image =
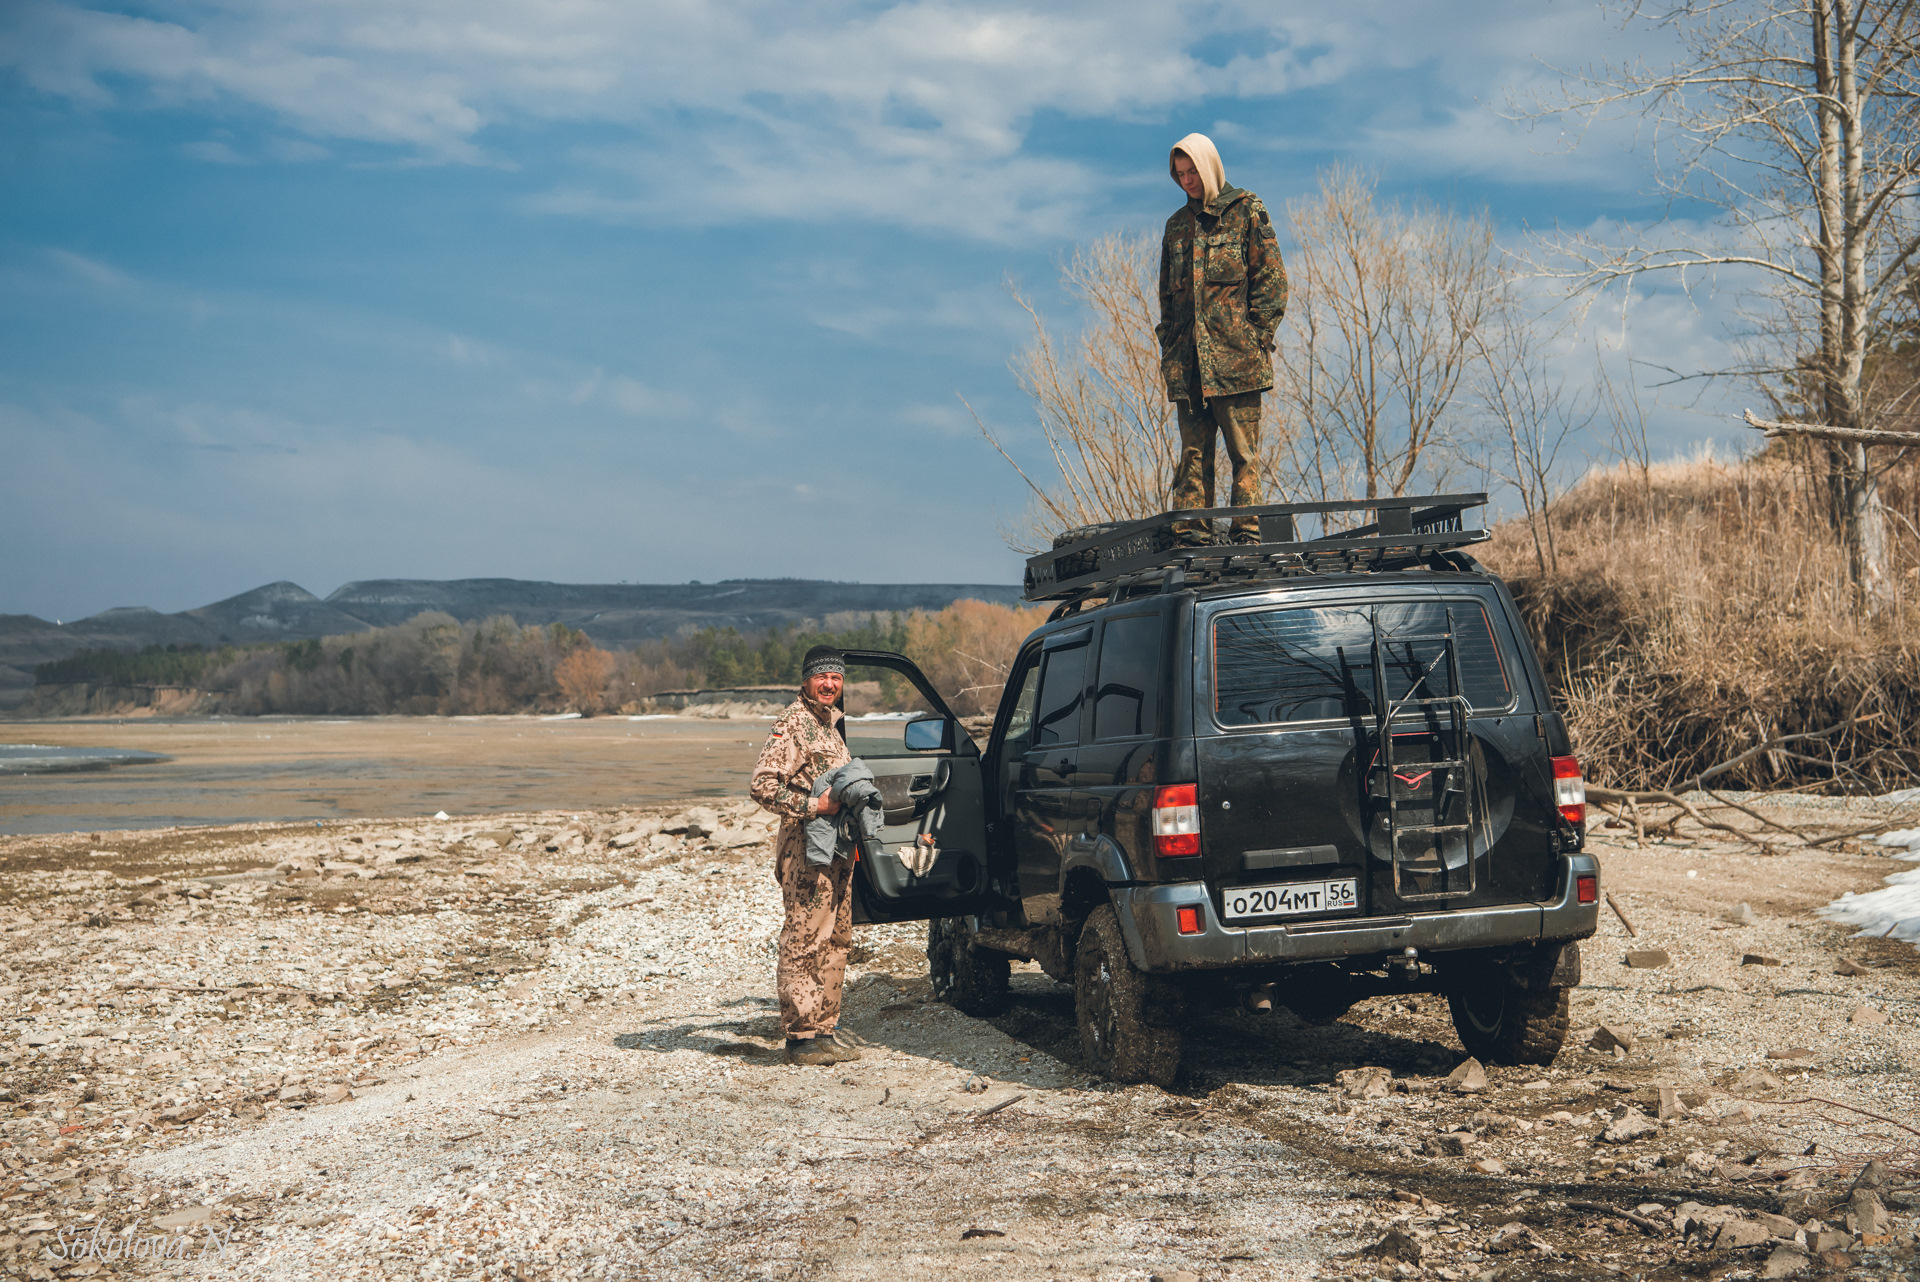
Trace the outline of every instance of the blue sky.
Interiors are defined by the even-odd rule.
[[[1511,91],[1551,82],[1547,66],[1629,51],[1595,6],[1531,0],[1460,5],[1054,4],[516,0],[213,0],[106,7],[14,0],[0,8],[0,458],[0,611],[70,618],[120,604],[181,610],[284,577],[322,594],[353,578],[500,576],[609,583],[787,575],[871,581],[1016,581],[1020,567],[998,530],[1025,508],[1024,487],[976,433],[957,393],[1033,460],[1034,421],[1005,364],[1027,333],[1003,282],[1016,278],[1070,331],[1054,266],[1073,246],[1115,228],[1155,228],[1182,199],[1164,174],[1165,147],[1195,128],[1218,140],[1231,178],[1281,208],[1336,159],[1376,168],[1388,193],[1488,205],[1512,238],[1528,227],[1650,217],[1645,166],[1623,132],[1604,132],[1570,155],[1494,111]],[[1723,358],[1727,317],[1657,295],[1636,310],[1624,341],[1671,364]],[[1735,402],[1717,394],[1654,416],[1667,451],[1737,435],[1713,416]]]

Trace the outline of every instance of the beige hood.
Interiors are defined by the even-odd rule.
[[[1169,154],[1169,173],[1173,172],[1173,156],[1178,153],[1185,154],[1200,174],[1204,187],[1204,202],[1210,205],[1226,184],[1223,164],[1212,140],[1201,133],[1191,133],[1174,145]]]

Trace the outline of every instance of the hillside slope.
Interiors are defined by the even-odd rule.
[[[375,580],[348,583],[323,600],[294,583],[279,581],[200,608],[169,614],[142,607],[121,607],[79,620],[55,623],[29,615],[0,615],[0,708],[18,706],[32,689],[34,666],[86,649],[139,649],[149,645],[243,645],[344,635],[401,623],[425,611],[441,611],[465,623],[505,614],[523,625],[562,623],[585,632],[601,647],[616,650],[690,629],[731,626],[746,631],[840,614],[942,609],[962,598],[1014,604],[1021,590],[1011,585],[864,584],[797,580],[732,580],[715,584],[581,585],[507,579]]]

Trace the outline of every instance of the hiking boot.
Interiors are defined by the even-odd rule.
[[[785,1059],[788,1064],[808,1066],[827,1066],[841,1061],[842,1055],[829,1038],[815,1038],[787,1039],[785,1049]]]

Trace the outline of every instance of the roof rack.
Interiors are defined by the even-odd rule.
[[[1490,539],[1486,529],[1465,529],[1464,510],[1487,505],[1487,494],[1474,493],[1171,511],[1134,521],[1087,527],[1061,537],[1072,540],[1027,559],[1023,597],[1034,602],[1088,597],[1120,585],[1122,579],[1138,582],[1151,571],[1179,572],[1186,583],[1238,578],[1259,579],[1318,574],[1391,571],[1428,562],[1439,553]],[[1251,517],[1258,519],[1259,543],[1194,547],[1176,545],[1175,522]],[[1372,512],[1372,523],[1303,541],[1297,534],[1299,515]]]

